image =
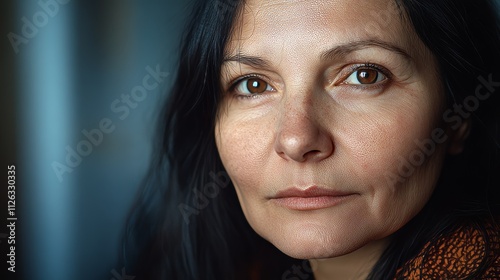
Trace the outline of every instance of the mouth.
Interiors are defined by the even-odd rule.
[[[323,188],[315,186],[312,186],[306,189],[301,189],[294,187],[278,192],[276,195],[270,198],[271,201],[279,206],[287,208],[292,210],[307,211],[315,210],[333,207],[342,203],[359,194],[350,192],[345,192]]]

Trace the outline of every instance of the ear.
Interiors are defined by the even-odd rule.
[[[464,149],[465,145],[465,141],[469,135],[470,134],[471,126],[470,120],[467,120],[462,123],[459,128],[453,131],[450,140],[448,147],[448,153],[452,155],[457,155],[461,153]]]

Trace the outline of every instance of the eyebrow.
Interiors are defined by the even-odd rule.
[[[395,53],[402,56],[410,62],[414,59],[403,49],[397,46],[387,42],[374,39],[366,40],[350,42],[345,44],[339,45],[321,53],[320,58],[322,60],[336,60],[346,56],[353,52],[372,47],[382,48]],[[255,68],[268,68],[271,64],[270,62],[260,57],[252,56],[240,52],[234,55],[228,56],[223,59],[223,64],[227,62],[236,62],[248,65]]]
[[[224,58],[223,63],[223,64],[227,62],[236,62],[254,67],[255,68],[268,68],[271,64],[266,60],[262,58],[253,56],[246,55],[240,52],[238,54],[227,57]]]
[[[402,56],[406,59],[411,61],[412,57],[402,48],[390,43],[380,40],[372,39],[370,40],[356,41],[341,45],[335,47],[322,53],[320,57],[321,59],[334,60],[345,56],[350,53],[363,49],[371,47],[379,47],[398,54]]]

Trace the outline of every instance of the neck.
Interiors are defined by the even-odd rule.
[[[337,279],[348,280],[357,280],[366,279],[388,244],[388,238],[385,239],[374,241],[351,253],[341,256],[335,258],[310,260],[314,272],[315,280],[333,280]]]

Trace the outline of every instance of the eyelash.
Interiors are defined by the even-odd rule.
[[[346,75],[343,75],[339,82],[334,82],[333,85],[336,86],[342,85],[345,81],[351,75],[357,71],[361,69],[372,69],[377,71],[381,73],[386,77],[385,81],[370,85],[361,85],[345,84],[358,89],[374,89],[386,86],[386,84],[392,80],[392,73],[387,69],[379,65],[367,62],[367,63],[358,64],[354,64],[350,66]],[[245,99],[253,99],[258,97],[262,95],[262,93],[252,94],[234,94],[236,87],[243,81],[250,78],[256,78],[260,79],[268,84],[270,84],[265,77],[257,74],[249,74],[237,78],[231,82],[228,91],[233,94],[238,98]]]
[[[345,84],[356,88],[363,89],[377,88],[382,87],[392,80],[393,74],[386,68],[379,65],[367,62],[368,63],[356,64],[351,65],[347,71],[347,74],[342,76],[340,82],[336,82],[332,83],[335,87],[343,84],[353,73],[362,69],[370,69],[375,70],[381,73],[386,77],[385,81],[374,84],[359,85]],[[344,72],[343,70],[340,72]]]
[[[237,98],[246,99],[253,99],[258,97],[262,95],[262,93],[254,94],[235,94],[235,90],[238,85],[243,81],[247,79],[253,78],[257,78],[260,79],[265,82],[269,85],[270,84],[266,78],[261,76],[262,75],[254,74],[249,74],[236,78],[234,81],[230,82],[230,85],[228,89],[228,92],[233,93]]]

